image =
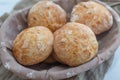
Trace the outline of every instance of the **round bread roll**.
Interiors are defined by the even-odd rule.
[[[65,64],[65,63],[60,60],[58,56],[57,58],[57,56],[54,52],[53,57],[54,59],[60,63]]]
[[[96,35],[97,35],[104,32],[108,30],[112,27],[113,22],[113,18],[111,14],[107,9],[108,8],[106,8],[102,5],[92,1],[87,1],[89,2],[82,2],[78,4],[73,8],[71,16],[71,22],[76,22],[84,24],[90,27]]]
[[[55,58],[52,56],[54,55],[54,51],[52,51],[51,55],[43,62],[50,64],[57,62]]]
[[[23,65],[33,65],[39,63],[43,61],[50,55],[52,51],[53,41],[53,36],[52,32],[48,29],[44,27],[40,26],[36,27],[34,27],[23,30],[20,34],[19,33],[14,41],[13,49],[13,53],[17,61]]]
[[[61,28],[54,33],[54,49],[56,57],[62,62],[70,66],[77,66],[90,60],[95,56],[98,50],[98,43],[96,39],[96,37],[91,29],[85,25],[73,22],[65,24],[62,28]]]
[[[28,25],[29,27],[38,26],[46,26],[47,27],[53,32],[63,26],[66,22],[66,13],[60,6],[56,4],[51,1],[40,1],[32,7],[29,12],[28,17]]]

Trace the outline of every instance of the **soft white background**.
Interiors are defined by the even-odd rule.
[[[113,62],[105,76],[104,80],[120,80],[120,46],[116,51],[114,57]],[[17,2],[19,2],[19,0],[0,0],[0,16],[4,14],[5,12],[10,13],[11,12],[13,7],[14,7]]]
[[[0,0],[0,16],[4,14],[5,12],[9,13],[15,5],[16,3],[20,1],[21,0]]]

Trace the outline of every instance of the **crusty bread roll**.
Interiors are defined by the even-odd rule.
[[[54,49],[51,54],[44,62],[50,64],[57,62],[55,58],[53,57],[54,53]]]
[[[29,27],[38,26],[43,26],[47,27],[53,32],[63,26],[66,22],[66,13],[60,6],[56,4],[51,1],[40,1],[32,7],[29,12],[28,17],[28,25]]]
[[[36,27],[34,27],[23,30],[20,34],[19,33],[14,41],[13,49],[13,53],[17,61],[23,65],[31,65],[39,63],[45,60],[50,54],[52,50],[53,42],[53,36],[52,32],[48,29],[44,27],[40,26]]]
[[[97,35],[104,32],[108,30],[112,27],[113,22],[113,18],[111,14],[107,9],[108,8],[106,8],[102,5],[92,1],[87,1],[89,2],[81,2],[74,7],[72,11],[71,18],[71,22],[78,22],[86,25],[90,27],[96,35]]]
[[[59,57],[58,58],[55,52],[53,54],[53,58],[60,63],[65,64],[65,63],[60,60]]]
[[[54,37],[54,48],[55,54],[58,59],[60,59],[61,62],[66,64],[70,66],[77,66],[88,61],[93,58],[96,54],[98,50],[98,43],[95,36],[93,32],[90,28],[85,25],[73,22],[69,23],[68,23],[63,26],[63,27],[56,31],[55,30]]]

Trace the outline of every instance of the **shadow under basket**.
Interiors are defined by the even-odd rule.
[[[99,44],[99,50],[97,54],[93,59],[88,62],[76,67],[71,67],[61,64],[58,63],[54,64],[47,64],[43,63],[32,66],[27,67],[23,66],[16,61],[12,54],[13,41],[16,37],[23,29],[27,28],[27,15],[29,11],[30,8],[28,8],[18,11],[7,18],[5,22],[3,24],[0,31],[0,42],[1,40],[0,56],[1,60],[5,68],[9,70],[18,76],[24,79],[35,79],[40,80],[40,79],[44,80],[48,80],[52,78],[53,79],[57,80],[58,79],[62,79],[69,78],[78,74],[86,71],[92,68],[97,66],[107,60],[114,55],[115,50],[116,50],[120,43],[120,35],[119,31],[120,27],[120,19],[118,14],[110,7],[106,4],[99,1],[95,1],[103,5],[110,11],[113,16],[114,19],[114,23],[111,29],[108,31],[98,36],[97,37]],[[83,0],[54,0],[55,2],[56,3],[60,5],[67,13],[68,14],[70,14],[74,5]],[[68,18],[69,20],[69,15]]]

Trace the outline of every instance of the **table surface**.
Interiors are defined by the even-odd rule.
[[[120,46],[116,51],[114,56],[112,64],[109,68],[104,78],[104,80],[120,80],[120,74],[119,76],[120,72],[120,68],[119,70],[120,66]],[[15,4],[19,2],[19,0],[0,0],[0,10],[1,10],[0,15],[1,17],[4,13],[8,12],[6,13],[10,13],[15,5]]]

